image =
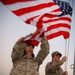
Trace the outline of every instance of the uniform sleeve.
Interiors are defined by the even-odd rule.
[[[20,41],[24,38],[28,37],[32,35],[32,33],[24,37],[19,39],[15,44],[12,51],[11,56],[13,64],[16,60],[18,60],[23,56],[25,48],[27,44],[24,42],[18,42]]]
[[[46,72],[55,72],[63,63],[64,62],[60,61],[57,63],[48,63],[46,66]]]
[[[40,45],[41,48],[37,55],[36,60],[38,63],[38,65],[41,65],[44,59],[45,59],[49,52],[49,45],[48,41],[44,36],[41,41],[41,47]]]
[[[18,42],[14,45],[13,50],[11,54],[12,62],[13,62],[17,60],[18,60],[23,56],[26,44],[27,43],[18,43]]]

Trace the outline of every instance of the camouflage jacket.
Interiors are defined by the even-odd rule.
[[[51,62],[47,63],[45,70],[45,75],[65,75],[62,68],[60,66],[64,63],[61,61],[57,62],[59,63]]]
[[[26,43],[18,43],[18,42],[14,45],[13,50],[11,55],[13,64],[13,68],[11,70],[10,75],[39,75],[39,71],[38,73],[39,69],[39,67],[42,63],[44,59],[45,59],[49,52],[49,43],[48,42],[44,37],[41,42],[41,48],[38,53],[36,57],[35,58],[31,58],[31,59],[26,58],[26,56],[23,56],[24,50],[26,46]]]

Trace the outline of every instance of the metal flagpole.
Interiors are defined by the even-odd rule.
[[[74,48],[74,64],[73,71],[73,75],[75,75],[75,46]]]

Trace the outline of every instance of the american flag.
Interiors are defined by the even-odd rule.
[[[45,17],[47,20],[44,19],[43,25],[46,30],[45,33],[45,37],[46,35],[47,39],[51,39],[61,35],[64,35],[62,36],[66,39],[69,38],[70,34],[71,24],[72,10],[72,8],[68,2],[67,2],[56,0],[53,1],[56,2],[59,6],[62,12],[60,15],[58,15],[48,14],[51,16],[46,17],[47,15]]]
[[[30,25],[33,25],[37,27],[37,29],[38,29],[40,30],[36,30],[36,32],[34,36],[31,36],[22,40],[23,41],[28,41],[29,40],[30,41],[31,39],[31,43],[36,44],[34,45],[38,45],[41,39],[40,35],[41,37],[41,34],[45,33],[44,32],[42,25],[42,21],[41,23],[42,19],[41,21],[42,14],[43,15],[46,13],[50,13],[51,12],[57,14],[55,15],[61,14],[61,11],[58,5],[52,0],[1,0],[1,1],[6,7],[20,18],[26,23]]]
[[[69,37],[70,23],[71,23],[71,15],[69,14],[69,12],[72,12],[72,11],[67,12],[66,14],[64,14],[62,13],[64,10],[63,9],[65,8],[66,11],[66,7],[68,7],[68,4],[66,4],[66,1],[65,4],[64,4],[64,8],[62,8],[63,6],[60,4],[65,3],[61,1],[57,1],[55,0],[53,1],[53,0],[1,0],[1,2],[7,7],[15,14],[19,17],[26,23],[30,25],[33,25],[37,27],[37,29],[39,29],[39,30],[36,30],[36,32],[34,36],[31,36],[22,40],[22,41],[26,41],[27,42],[30,41],[31,43],[35,45],[38,45],[41,40],[41,37],[40,37],[43,34],[47,37],[48,40],[54,38],[54,37],[60,36],[60,35],[63,35],[65,38],[68,38]],[[67,5],[66,7],[65,7],[65,5]],[[69,5],[69,8],[70,8],[70,5]],[[62,9],[60,10],[60,8]],[[71,9],[72,9],[72,8]]]

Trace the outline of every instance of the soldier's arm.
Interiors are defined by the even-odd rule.
[[[19,43],[17,41],[13,48],[13,50],[11,54],[12,62],[16,62],[14,61],[18,60],[23,56],[25,47],[26,45],[26,43]]]
[[[42,64],[43,60],[45,59],[49,52],[49,45],[48,41],[45,36],[44,36],[41,41],[41,47],[40,45],[41,48],[37,55],[38,56],[34,59],[38,62],[38,65]]]
[[[18,60],[23,56],[25,48],[27,44],[24,42],[19,42],[23,40],[21,39],[28,37],[32,35],[33,34],[30,34],[24,37],[19,39],[15,44],[13,48],[13,50],[11,54],[12,61],[13,63]]]
[[[46,71],[49,72],[47,71],[55,72],[63,63],[63,61],[59,61],[58,63],[54,63],[48,64],[46,66]]]

